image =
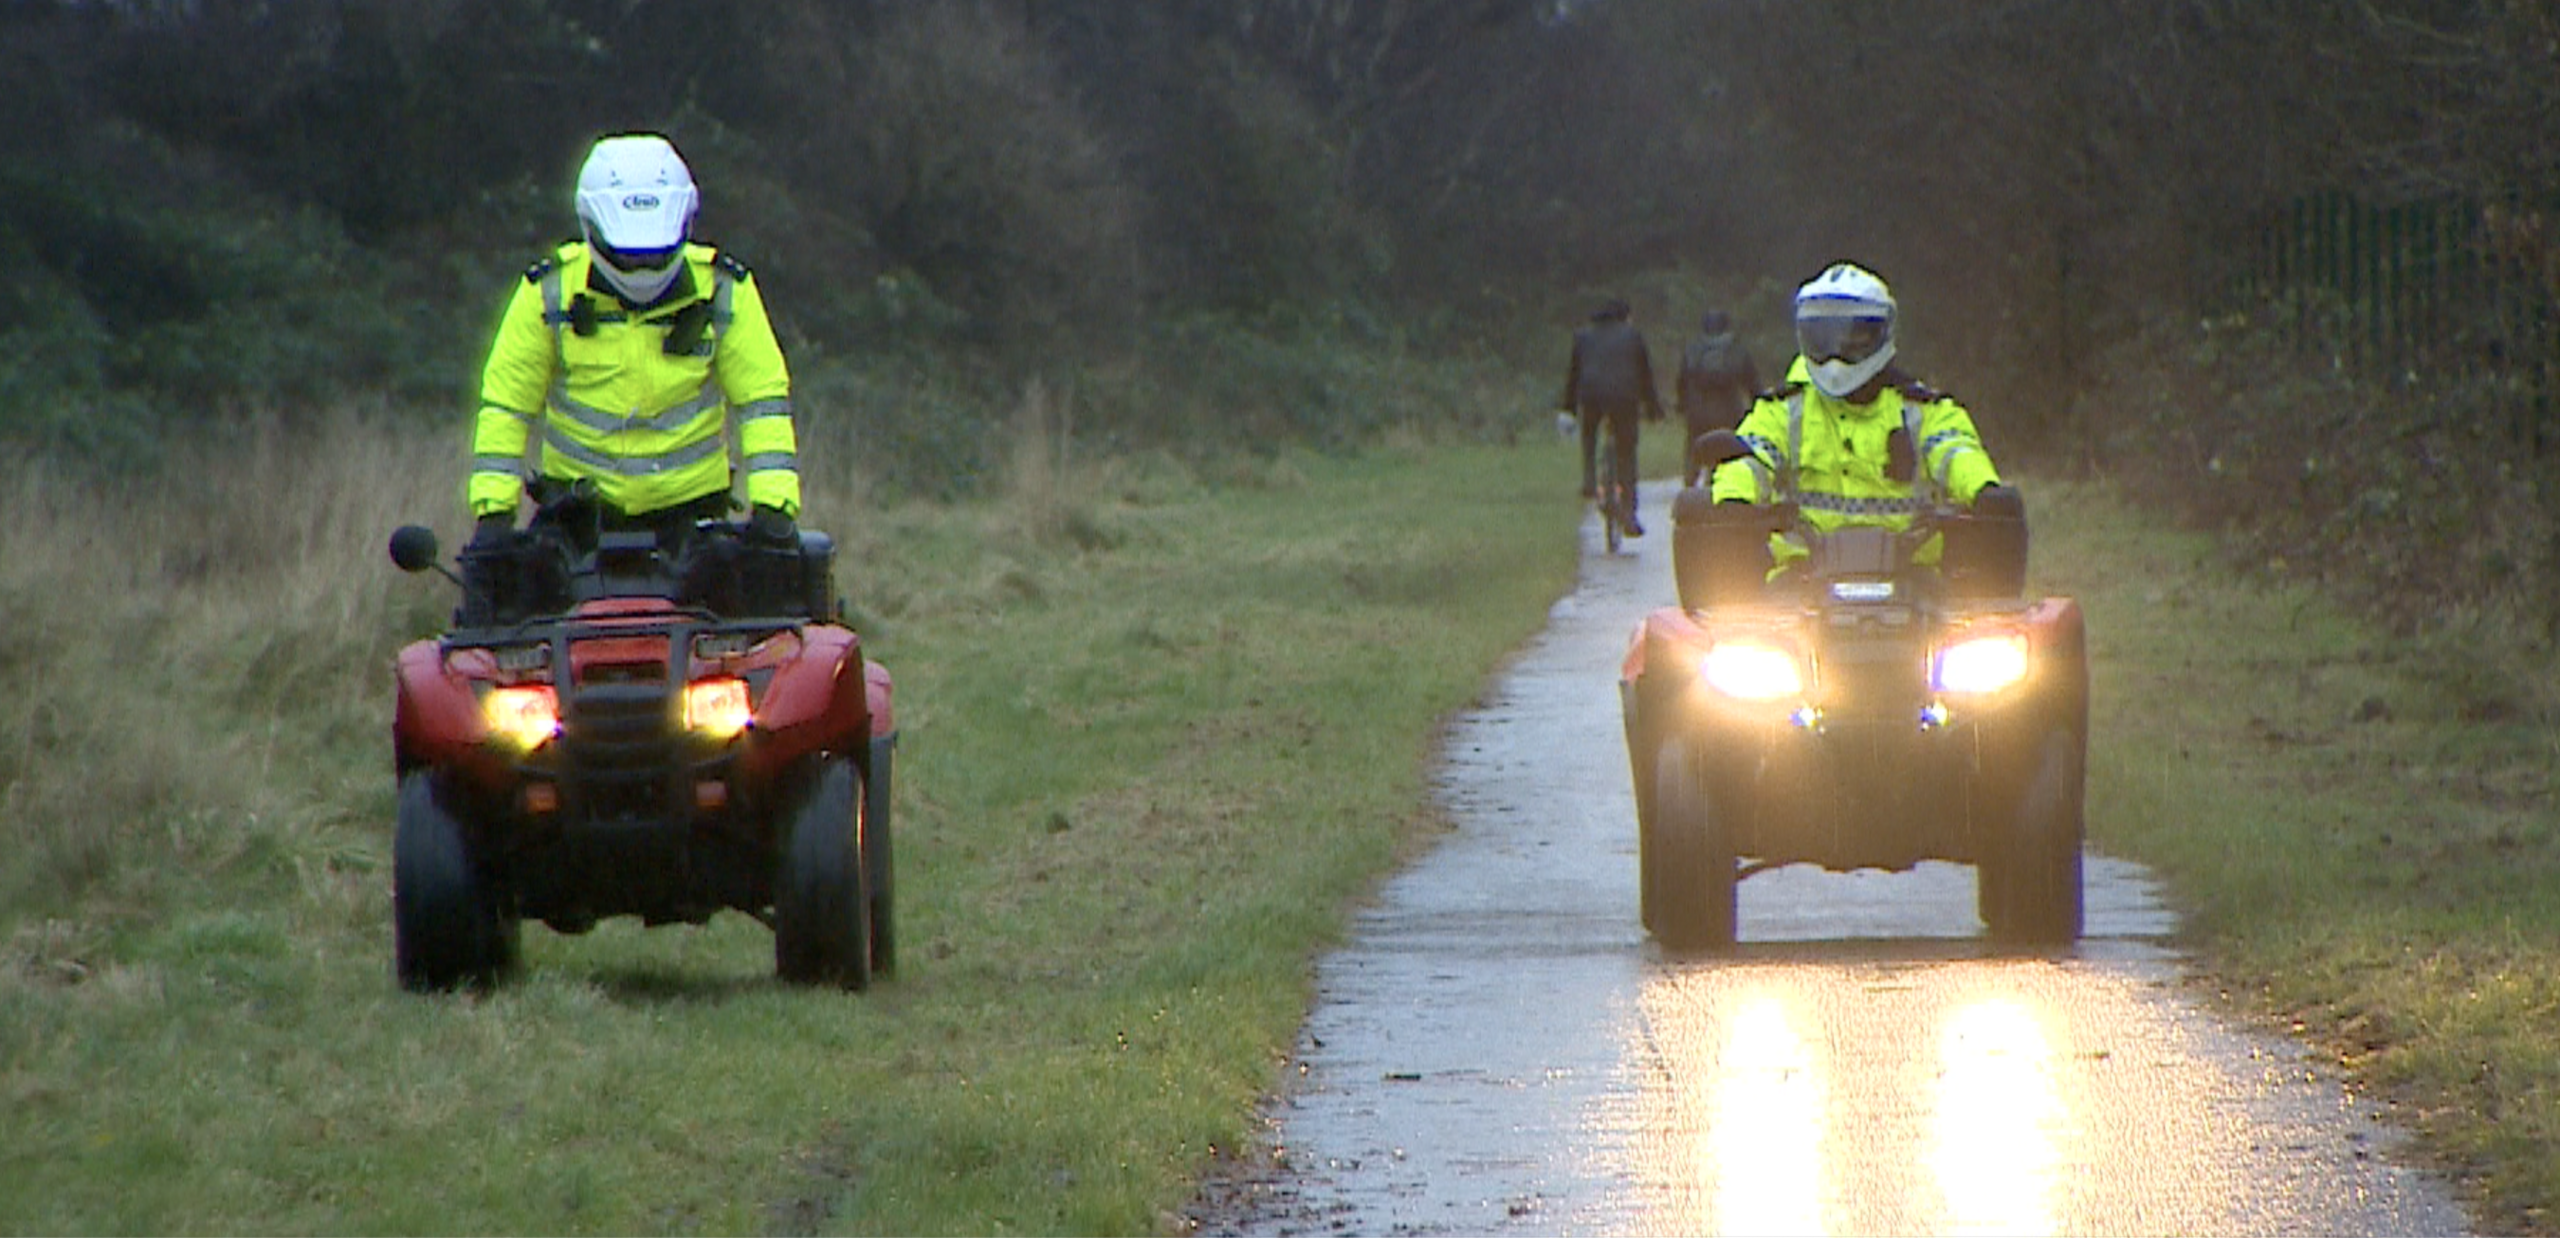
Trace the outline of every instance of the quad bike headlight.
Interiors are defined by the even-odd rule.
[[[1933,683],[1939,691],[1976,694],[1998,692],[2024,679],[2029,665],[2027,641],[2024,634],[2012,632],[1960,641],[1940,651],[1933,665]]]
[[[689,683],[683,693],[684,724],[686,728],[720,739],[731,738],[748,728],[752,718],[752,702],[748,683],[742,678],[723,676]]]
[[[1798,661],[1789,650],[1768,644],[1728,641],[1713,646],[1700,660],[1700,676],[1712,687],[1724,695],[1741,700],[1763,701],[1801,694],[1803,681]]]
[[[548,685],[517,685],[492,687],[481,701],[483,718],[492,733],[522,751],[531,751],[555,736],[559,730],[559,712],[555,691]]]

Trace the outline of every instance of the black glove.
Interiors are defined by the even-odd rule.
[[[778,508],[757,504],[751,510],[747,531],[749,538],[759,544],[778,547],[797,546],[798,533],[794,519]]]
[[[2024,519],[2023,497],[2016,489],[2000,484],[1992,484],[1979,489],[1973,498],[1972,511],[1977,516],[2001,519]]]
[[[503,549],[512,543],[515,532],[515,511],[509,510],[482,514],[477,519],[468,548],[477,551]]]

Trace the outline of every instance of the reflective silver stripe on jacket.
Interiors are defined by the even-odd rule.
[[[649,476],[678,470],[726,452],[726,442],[719,436],[710,437],[666,453],[632,456],[610,454],[575,442],[556,427],[546,427],[545,447],[592,469],[628,477]]]
[[[712,310],[710,318],[711,336],[716,354],[718,339],[724,335],[733,315],[731,310],[733,280],[725,269],[716,263],[713,268],[714,280],[714,290],[711,300]]]
[[[1774,502],[1771,492],[1777,488],[1777,471],[1786,463],[1786,457],[1779,454],[1777,444],[1756,434],[1741,435],[1742,445],[1751,449],[1751,454],[1742,458],[1743,465],[1751,470],[1751,480],[1755,496],[1751,501],[1755,503]],[[1771,464],[1772,459],[1779,463]]]
[[[1942,445],[1953,444],[1933,470],[1933,476],[1941,495],[1950,492],[1952,465],[1956,459],[1966,454],[1980,452],[1979,443],[1959,429],[1949,429],[1931,437],[1922,448],[1921,457],[1925,462],[1930,452]]]
[[[721,403],[722,397],[715,381],[707,379],[695,397],[648,416],[625,415],[596,407],[568,397],[565,379],[555,381],[547,395],[551,410],[597,434],[611,433],[629,429],[667,433],[682,429]]]
[[[1774,471],[1757,456],[1745,458],[1744,464],[1751,474],[1754,482],[1754,502],[1760,504],[1770,503],[1775,486]]]
[[[1918,504],[1912,511],[1924,511],[1935,506],[1938,493],[1943,487],[1927,466],[1927,455],[1920,434],[1925,406],[1918,404],[1907,395],[1900,395],[1904,434],[1915,450],[1912,502]]]
[[[520,456],[505,456],[483,455],[474,457],[472,464],[472,471],[478,473],[499,473],[514,475],[519,473],[522,461]]]
[[[1780,464],[1780,501],[1796,500],[1799,480],[1797,462],[1800,458],[1803,438],[1804,395],[1802,387],[1790,392],[1787,402],[1788,418],[1788,441],[1787,450]]]
[[[772,416],[789,416],[792,411],[790,401],[786,398],[755,401],[736,406],[733,411],[737,420],[741,422]]]
[[[772,471],[796,471],[796,454],[789,452],[770,452],[746,455],[741,462],[743,471],[749,472]]]

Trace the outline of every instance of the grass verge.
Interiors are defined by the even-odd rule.
[[[2560,995],[2560,828],[2551,797],[2560,745],[2546,663],[2459,633],[2403,640],[2278,575],[2237,580],[2211,538],[2156,530],[2122,497],[2092,488],[2047,487],[2037,495],[2037,578],[2044,589],[2080,595],[2088,612],[2093,659],[2092,844],[2152,866],[2165,877],[2207,977],[2234,1011],[2326,1047],[2377,1106],[2420,1134],[2422,1151],[2463,1190],[2484,1232],[2554,1233],[2547,1202],[2560,1198],[2560,1053],[2548,1031]]]

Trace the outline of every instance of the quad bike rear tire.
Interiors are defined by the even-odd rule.
[[[1704,757],[1694,740],[1676,735],[1662,742],[1655,763],[1651,846],[1643,848],[1639,861],[1650,866],[1642,876],[1645,923],[1666,949],[1683,952],[1719,952],[1731,949],[1736,939],[1736,860],[1730,831],[1718,822]]]
[[[420,769],[400,780],[394,844],[395,973],[403,988],[420,992],[448,991],[463,986],[487,988],[517,967],[520,957],[520,921],[505,912],[472,859],[461,823],[447,810],[438,793],[434,773]]]
[[[852,991],[867,989],[872,975],[871,891],[863,837],[867,808],[860,774],[849,759],[835,755],[817,760],[806,771],[785,815],[786,833],[776,876],[774,918],[776,973],[783,982],[800,985],[831,985]]]
[[[1982,859],[1978,874],[1978,906],[1987,929],[1995,940],[2030,947],[2066,946],[2078,940],[2084,929],[2083,867],[2083,747],[2077,735],[2067,728],[2055,727],[2041,741],[2004,845]]]

